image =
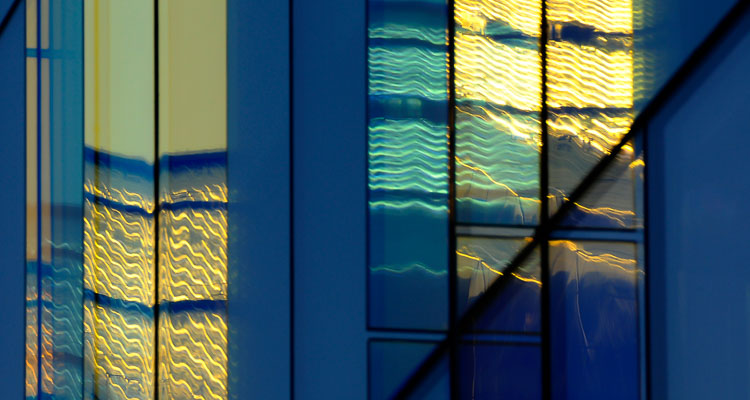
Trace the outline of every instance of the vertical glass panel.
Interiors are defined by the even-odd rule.
[[[26,172],[27,204],[26,254],[27,266],[26,351],[26,396],[34,398],[46,396],[63,399],[81,399],[83,345],[82,236],[83,210],[81,187],[83,179],[82,78],[82,5],[72,5],[64,9],[52,1],[26,2],[27,126]],[[23,10],[19,10],[16,18],[23,18]]]
[[[500,277],[504,275],[503,271],[519,250],[528,242],[524,239],[508,239],[477,237],[459,237],[457,244],[457,269],[458,283],[457,292],[458,310],[460,315]],[[494,301],[492,306],[475,325],[476,330],[486,332],[540,332],[540,265],[537,251],[517,272],[511,273],[511,278],[500,294]]]
[[[368,41],[368,106],[369,260],[369,326],[385,328],[442,329],[447,325],[448,205],[448,113],[446,33],[447,8],[444,0],[422,0],[411,2],[381,0],[369,2]]]
[[[639,348],[637,266],[635,244],[624,242],[552,241],[550,245],[550,298],[552,365],[552,383],[553,397],[559,399],[588,398],[626,399],[637,399],[640,393],[639,384]]]
[[[554,213],[591,169],[628,131],[633,119],[633,13],[631,0],[616,0],[607,2],[555,0],[548,3],[548,18],[551,29],[547,50],[548,68],[548,107],[550,212]],[[581,215],[576,221],[578,226],[610,228],[634,228],[634,193],[632,175],[619,175],[617,194],[599,199],[600,208],[579,207],[576,212]],[[634,160],[632,145],[621,152],[625,168]]]
[[[541,60],[538,47],[539,28],[541,23],[541,1],[507,1],[457,0],[455,6],[456,34],[455,38],[456,136],[456,203],[457,221],[465,223],[519,225],[535,225],[539,219],[539,169],[541,89]]]
[[[539,345],[533,344],[517,344],[481,341],[465,341],[459,347],[459,359],[458,363],[459,373],[459,399],[466,400],[516,399],[523,400],[542,399],[541,349]]]
[[[227,399],[227,324],[226,320],[227,252],[226,117],[226,4],[224,0],[207,2],[200,0],[159,0],[159,201],[158,236],[159,260],[158,295],[160,306],[158,337],[159,399]]]
[[[384,340],[371,340],[368,346],[369,370],[369,400],[383,400],[392,398],[398,388],[408,379],[411,374],[427,356],[437,343],[431,342]]]
[[[125,1],[98,1],[85,3],[85,158],[84,195],[85,202],[84,225],[84,370],[84,398],[133,399],[148,399],[154,397],[154,304],[155,300],[154,185],[153,181],[155,120],[154,85],[154,8],[151,0]]]

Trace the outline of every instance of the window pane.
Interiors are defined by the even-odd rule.
[[[582,398],[634,399],[639,398],[639,331],[636,247],[635,243],[578,241],[552,241],[550,245],[550,299],[553,397],[559,399]]]
[[[447,323],[448,192],[447,65],[446,40],[447,7],[443,1],[403,1],[370,1],[369,8],[368,87],[369,249],[369,323],[370,327],[425,329],[443,329]]]
[[[472,342],[466,341],[459,346],[459,375],[460,399],[471,400],[511,399],[527,400],[541,399],[542,395],[541,362],[541,350],[539,345],[485,342],[479,341]]]
[[[541,5],[539,1],[505,1],[489,2],[474,0],[457,0],[455,4],[456,35],[455,40],[455,76],[456,98],[455,122],[456,142],[456,204],[457,220],[462,223],[517,225],[533,225],[539,222],[539,170],[541,87],[541,59],[538,46]]]
[[[529,333],[527,332],[540,332],[540,293],[541,283],[538,252],[534,252],[532,257],[516,272],[512,273],[508,284],[477,323],[475,329],[480,331]],[[458,311],[462,315],[474,301],[478,298],[504,273],[503,271],[519,250],[528,242],[524,239],[506,239],[471,237],[459,237],[457,247],[458,286],[457,291]]]

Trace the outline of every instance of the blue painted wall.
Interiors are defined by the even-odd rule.
[[[229,276],[228,321],[229,325],[229,392],[232,399],[283,399],[290,397],[290,265],[289,120],[289,6],[287,1],[261,1],[227,0],[228,132],[229,240],[228,246]]]
[[[295,358],[294,375],[295,399],[366,399],[366,293],[365,222],[366,200],[365,43],[365,1],[335,0],[300,1],[293,3],[293,64],[294,244],[294,354]]]
[[[19,399],[23,397],[24,367],[24,329],[25,291],[24,286],[25,178],[25,52],[24,3],[22,2],[0,35],[0,105],[0,135],[2,142],[0,157],[0,204],[3,208],[3,229],[0,229],[0,304],[2,304],[0,338],[0,383],[3,398]],[[11,2],[4,0],[0,2],[0,18],[4,18]]]
[[[750,235],[747,224],[750,219],[750,180],[747,175],[748,149],[750,145],[748,114],[750,107],[750,33],[750,17],[746,16],[739,27],[726,38],[692,80],[676,94],[648,128],[648,208],[649,245],[652,399],[737,399],[750,397],[750,265],[747,251]]]

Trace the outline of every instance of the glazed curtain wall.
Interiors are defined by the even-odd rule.
[[[226,7],[224,2],[149,0],[125,1],[57,2],[43,0],[27,2],[27,329],[26,398],[118,398],[129,399],[180,398],[227,399],[227,206],[226,167]]]
[[[618,142],[630,127],[645,72],[633,44],[643,6],[628,1],[583,1],[427,0],[416,2],[370,0],[368,11],[368,176],[369,180],[368,327],[373,332],[370,349],[371,398],[387,398],[409,372],[390,370],[386,361],[405,353],[414,365],[429,351],[431,339],[413,342],[415,333],[447,331],[499,276],[540,224],[544,224],[597,162]],[[544,243],[513,277],[492,308],[447,363],[443,386],[435,383],[433,395],[467,398],[493,396],[540,398],[549,389],[555,398],[601,397],[631,399],[641,396],[642,346],[640,339],[643,271],[638,248],[642,237],[642,218],[638,210],[643,166],[638,143],[630,143],[619,154],[618,162],[575,208],[553,240]]]

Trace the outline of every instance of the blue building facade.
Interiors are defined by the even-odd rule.
[[[525,399],[747,398],[747,282],[743,255],[743,200],[750,191],[741,174],[745,129],[748,7],[746,2],[720,1],[701,8],[676,1],[374,0],[354,2],[108,1],[0,1],[0,51],[2,59],[3,204],[7,209],[2,292],[7,326],[0,335],[4,357],[2,377],[7,398],[326,398]]]

